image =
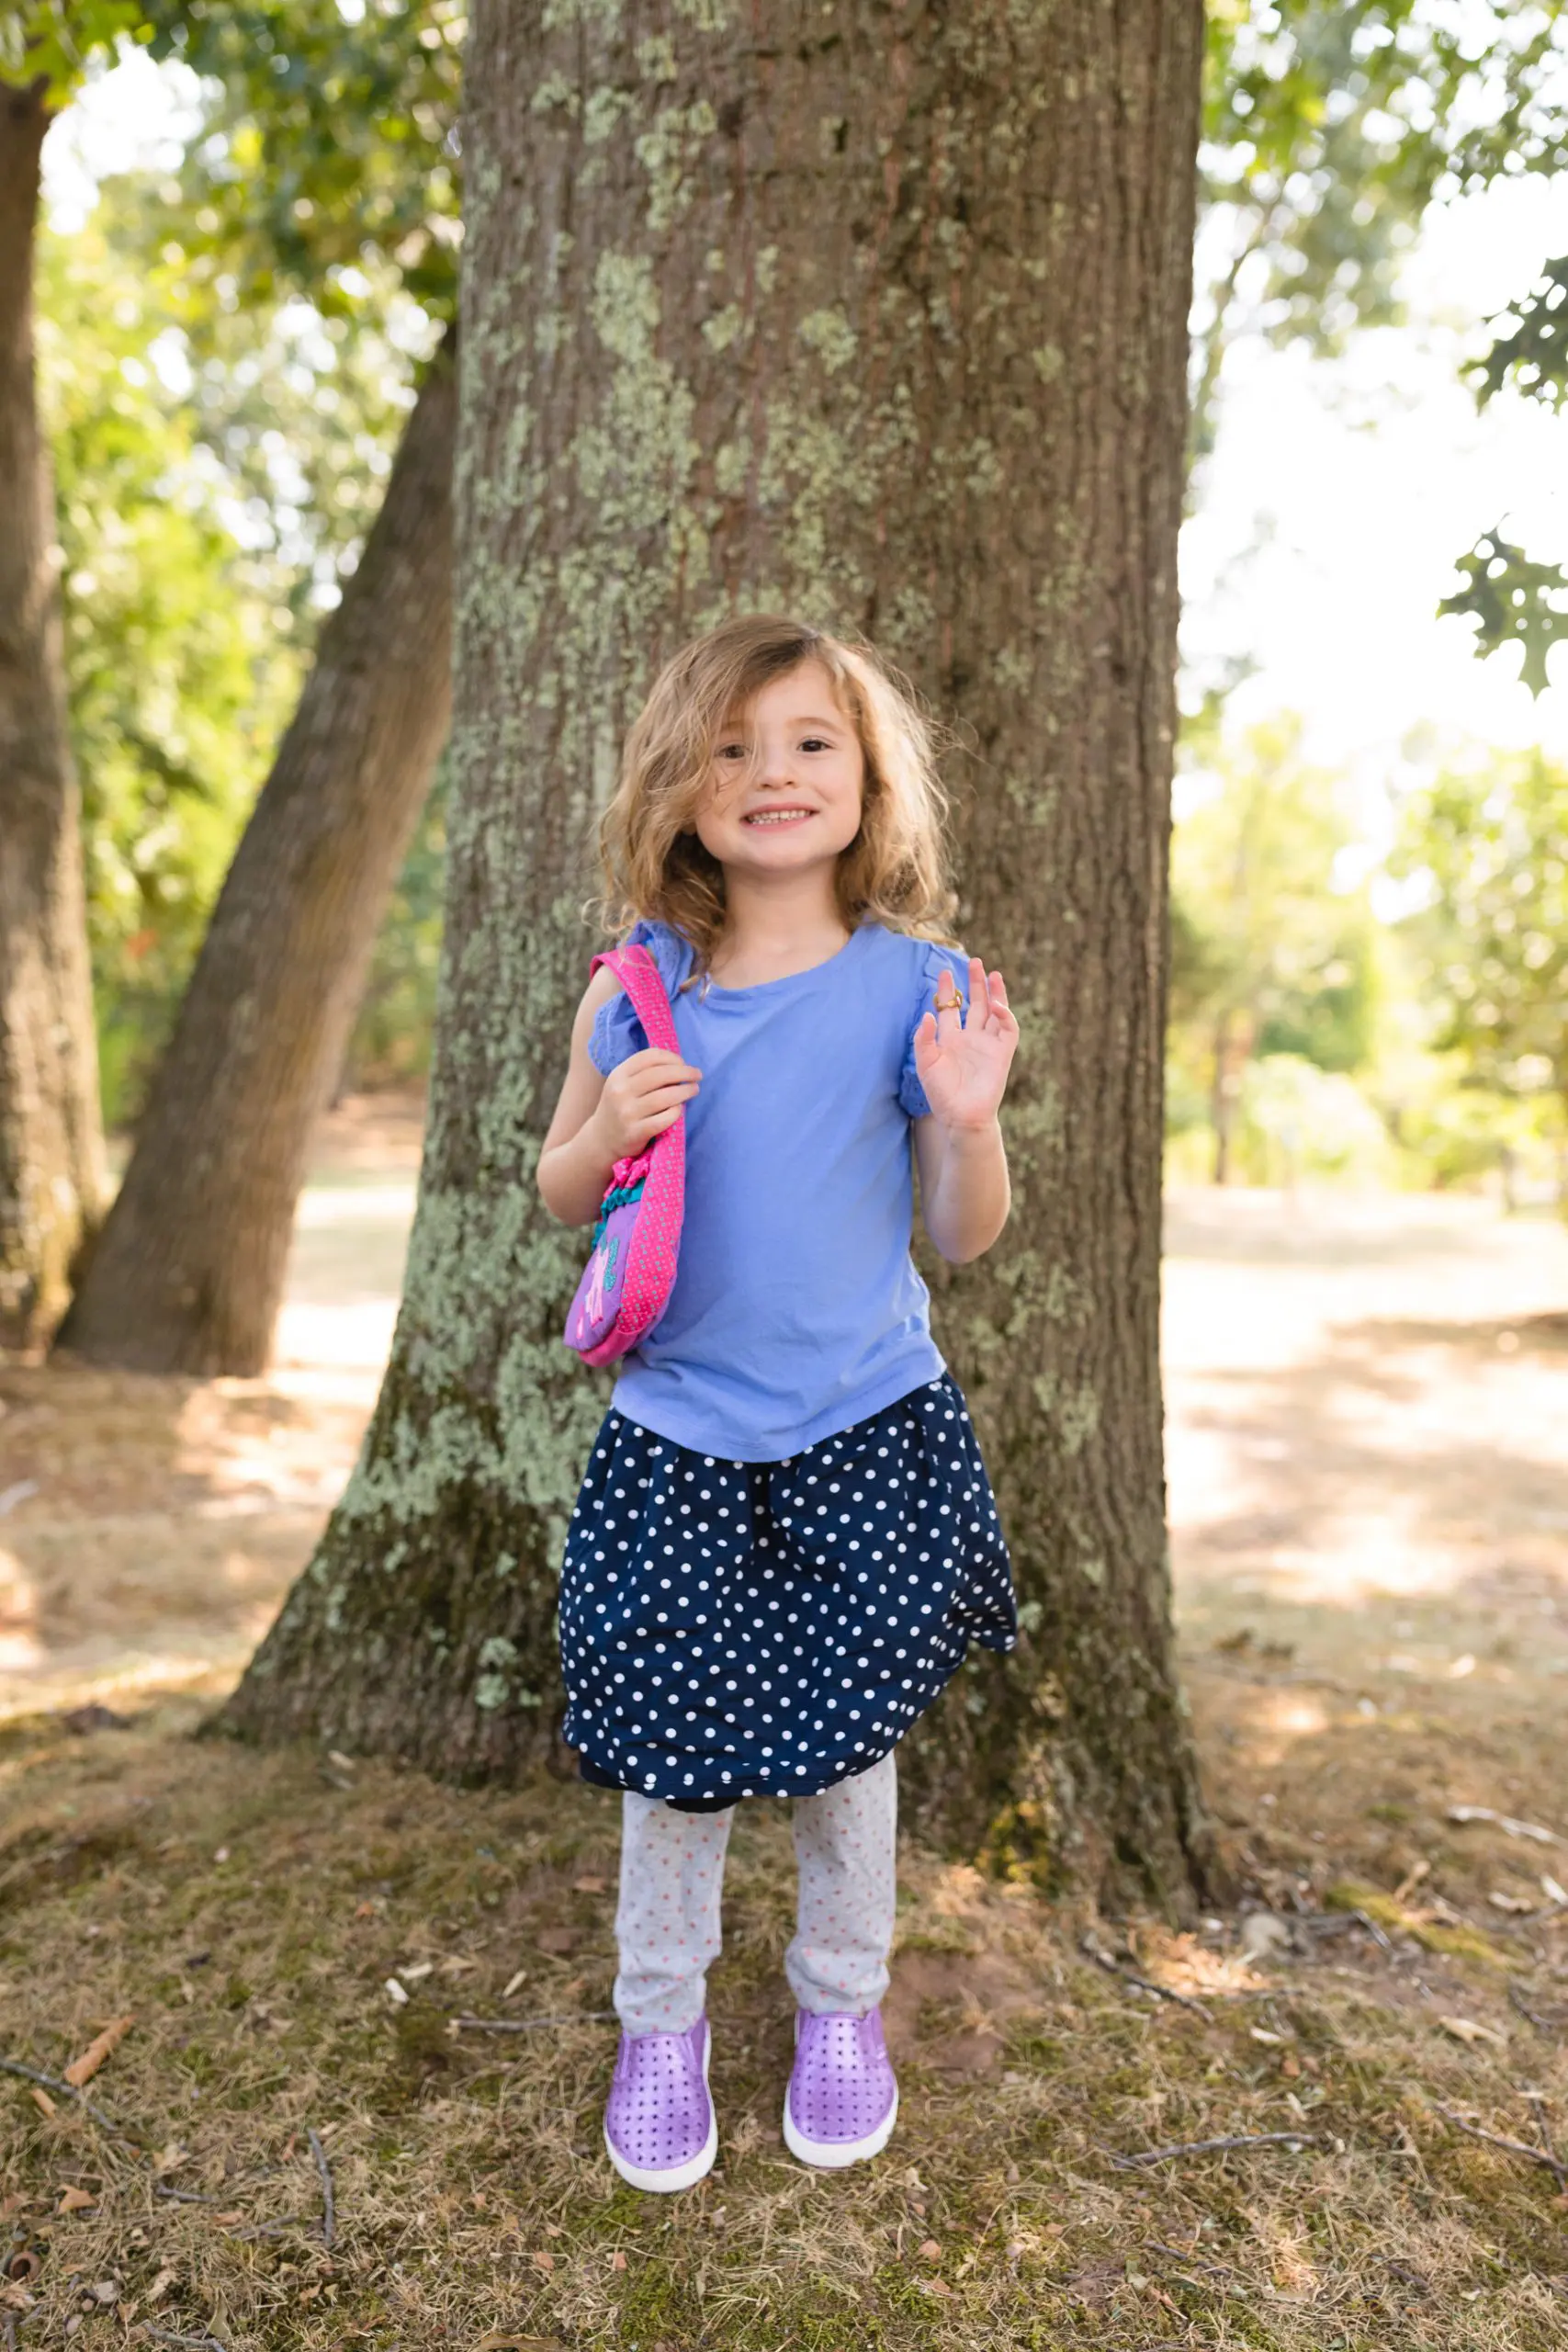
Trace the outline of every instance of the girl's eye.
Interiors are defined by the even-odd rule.
[[[744,759],[746,755],[745,745],[736,744],[719,746],[716,755],[718,759],[733,761]]]
[[[831,748],[824,739],[812,738],[804,740],[800,748],[806,751],[825,750]]]

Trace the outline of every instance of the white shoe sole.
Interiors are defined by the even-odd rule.
[[[621,2155],[610,2139],[607,2120],[604,2129],[604,2144],[613,2166],[622,2178],[637,2189],[651,2193],[677,2193],[695,2185],[707,2175],[715,2163],[718,2143],[716,2114],[710,2097],[710,2128],[704,2146],[697,2155],[680,2166],[661,2168],[637,2166]],[[710,2027],[704,2056],[704,2082],[706,2086],[712,2049],[712,2035]]]
[[[814,2168],[840,2169],[873,2157],[885,2149],[897,2122],[899,2098],[896,2090],[888,2114],[871,2133],[855,2142],[817,2143],[806,2138],[794,2123],[787,2089],[784,2110],[783,2130],[786,2145],[798,2161]]]

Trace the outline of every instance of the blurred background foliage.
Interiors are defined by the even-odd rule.
[[[232,850],[299,692],[313,636],[374,515],[421,366],[455,308],[461,201],[457,103],[464,17],[458,0],[186,0],[132,10],[101,0],[96,35],[137,38],[181,79],[187,120],[171,168],[106,179],[86,221],[45,235],[40,267],[40,379],[59,474],[73,730],[85,796],[94,962],[109,1122],[132,1122]],[[1290,713],[1238,735],[1224,709],[1240,664],[1187,724],[1179,784],[1171,927],[1170,1155],[1176,1175],[1289,1183],[1300,1178],[1551,1189],[1568,1137],[1568,777],[1539,757],[1460,752],[1382,829],[1368,823],[1364,782],[1314,768]],[[1500,175],[1562,167],[1560,5],[1447,9],[1427,0],[1211,0],[1192,375],[1195,481],[1213,438],[1226,352],[1248,335],[1332,353],[1359,328],[1398,316],[1397,274],[1429,205]],[[343,1086],[416,1084],[428,1060],[439,935],[446,774],[432,796],[383,930]],[[1562,399],[1568,282],[1557,263],[1502,321],[1474,381],[1483,400],[1507,381],[1553,406]],[[1551,639],[1517,597],[1519,550],[1500,540],[1475,550],[1453,608],[1476,612],[1484,645],[1518,638],[1541,663]],[[49,54],[65,104],[84,61],[56,37]]]
[[[1193,453],[1201,458],[1213,444],[1220,370],[1229,344],[1247,334],[1332,354],[1358,329],[1398,317],[1397,276],[1429,205],[1481,188],[1498,175],[1560,171],[1567,135],[1557,41],[1562,7],[1491,0],[1462,9],[1411,0],[1209,0],[1193,366]]]
[[[326,316],[298,296],[275,305],[222,307],[210,282],[193,281],[172,220],[178,191],[163,180],[124,177],[108,185],[90,221],[67,236],[45,232],[39,253],[39,386],[55,458],[66,615],[69,707],[84,798],[90,925],[107,1122],[131,1118],[167,1033],[233,848],[298,697],[319,616],[333,603],[378,505],[430,322],[393,285],[362,321]]]
[[[125,227],[149,215],[141,192],[124,187],[71,238],[43,237],[39,256],[40,394],[55,459],[72,729],[83,789],[90,931],[107,1116],[113,1122],[135,1101],[176,1005],[232,848],[298,688],[300,661],[291,645],[288,590],[238,537],[241,501],[200,440],[180,388],[179,346],[167,341],[158,270],[146,271]]]
[[[1285,718],[1229,740],[1208,715],[1186,732],[1173,848],[1168,1106],[1172,1169],[1180,1175],[1286,1184],[1303,1175],[1438,1186],[1493,1180],[1511,1196],[1561,1194],[1568,1159],[1568,769],[1540,754],[1470,747],[1400,803],[1394,837],[1377,854],[1352,808],[1349,782],[1302,763],[1299,722]]]
[[[450,1],[289,0],[243,7],[187,3],[135,9],[137,40],[183,75],[188,116],[175,168],[106,178],[88,220],[39,241],[39,392],[57,464],[72,729],[83,785],[92,948],[107,1123],[131,1124],[175,1015],[230,858],[298,697],[316,631],[378,511],[418,372],[455,307],[459,228],[456,119],[464,16]],[[344,1084],[416,1079],[426,1066],[437,948],[444,793],[426,810],[379,942]],[[65,85],[80,64],[51,29],[46,61]],[[94,33],[121,29],[109,6]]]

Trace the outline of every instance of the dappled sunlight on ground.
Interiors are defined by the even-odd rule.
[[[1488,1883],[1472,1883],[1444,1821],[1453,1804],[1483,1804],[1568,1831],[1568,1778],[1561,1733],[1568,1686],[1568,1230],[1540,1218],[1505,1220],[1485,1202],[1395,1199],[1292,1205],[1275,1195],[1183,1195],[1169,1205],[1165,1327],[1171,1521],[1184,1679],[1195,1710],[1209,1802],[1253,1882],[1288,1906],[1321,1886],[1328,1853],[1356,1878],[1389,1890],[1416,1870],[1444,1871],[1444,1892],[1479,1905],[1540,1903],[1540,1871],[1568,1849],[1492,1838]]]
[[[1190,1614],[1211,1590],[1358,1610],[1371,1598],[1472,1597],[1495,1606],[1500,1577],[1515,1594],[1568,1600],[1568,1229],[1542,1218],[1502,1219],[1488,1202],[1399,1197],[1288,1204],[1278,1195],[1182,1193],[1168,1213],[1165,1326],[1170,1507],[1178,1577]]]
[[[1326,1727],[1327,1717],[1324,1705],[1314,1699],[1271,1690],[1263,1695],[1255,1712],[1251,1727],[1251,1753],[1256,1763],[1264,1768],[1276,1763],[1288,1752],[1292,1743],[1303,1736],[1319,1734]]]
[[[69,1362],[0,1370],[0,1715],[121,1699],[151,1688],[217,1692],[232,1681],[307,1556],[354,1461],[391,1339],[417,1172],[420,1134],[417,1107],[351,1102],[325,1120],[300,1211],[274,1369],[262,1379],[171,1380],[102,1372]]]

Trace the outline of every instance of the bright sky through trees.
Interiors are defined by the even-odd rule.
[[[1458,374],[1461,360],[1486,348],[1485,322],[1529,286],[1547,259],[1568,250],[1568,185],[1535,178],[1507,183],[1433,213],[1406,269],[1408,324],[1362,333],[1341,361],[1324,361],[1247,341],[1227,359],[1220,438],[1184,548],[1187,658],[1200,680],[1241,656],[1258,665],[1235,698],[1238,723],[1288,707],[1303,714],[1309,756],[1385,775],[1414,729],[1568,753],[1568,647],[1552,656],[1553,688],[1537,703],[1517,681],[1517,652],[1475,662],[1469,623],[1435,617],[1438,601],[1454,587],[1453,560],[1500,520],[1540,559],[1568,559],[1568,458],[1561,419],[1506,390],[1480,415]],[[98,173],[174,160],[166,143],[182,124],[185,74],[136,55],[82,91],[45,146],[46,175],[54,217],[62,227],[79,216]]]
[[[1469,622],[1434,617],[1438,599],[1452,591],[1454,559],[1500,519],[1542,560],[1568,559],[1568,448],[1562,419],[1509,389],[1480,414],[1458,371],[1463,359],[1487,347],[1486,320],[1529,288],[1547,260],[1568,249],[1568,185],[1535,179],[1504,184],[1433,214],[1405,271],[1408,324],[1362,332],[1337,362],[1247,343],[1227,362],[1219,442],[1184,548],[1187,657],[1203,673],[1223,659],[1250,654],[1260,667],[1235,697],[1238,720],[1289,707],[1304,715],[1312,756],[1329,761],[1387,760],[1407,730],[1423,724],[1494,741],[1568,750],[1568,648],[1551,657],[1552,689],[1537,703],[1517,681],[1518,652],[1476,662]]]

